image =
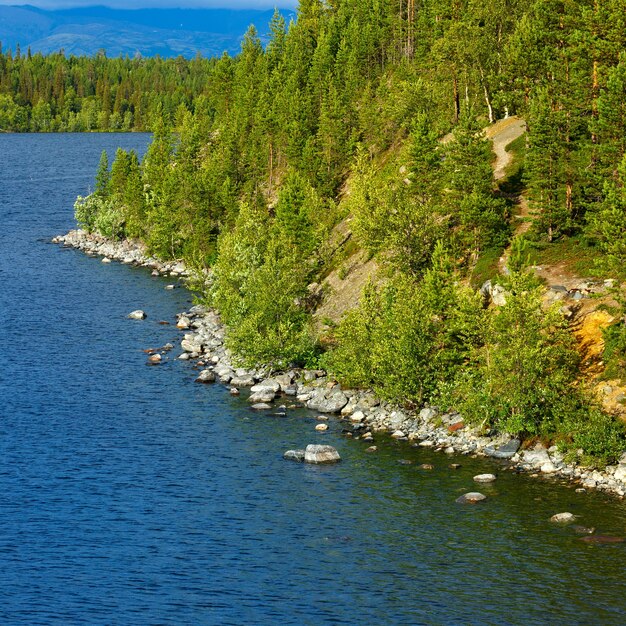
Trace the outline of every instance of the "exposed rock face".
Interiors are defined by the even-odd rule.
[[[480,502],[486,500],[486,496],[478,492],[470,492],[463,495],[456,499],[456,502],[462,504],[472,504]]]
[[[307,463],[316,464],[327,464],[336,463],[341,460],[339,453],[334,447],[327,445],[323,445],[309,444],[305,451],[304,461]]]
[[[143,310],[135,310],[128,314],[128,319],[141,320],[146,319],[147,315],[146,314]]]

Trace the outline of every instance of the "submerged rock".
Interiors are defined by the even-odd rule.
[[[473,477],[474,482],[484,483],[488,483],[492,482],[496,480],[496,476],[495,475],[490,473],[485,473],[487,474],[480,474]]]
[[[305,458],[305,450],[299,449],[294,450],[287,450],[283,455],[283,459],[290,460],[298,462],[304,462]]]
[[[135,310],[128,314],[128,319],[141,320],[146,319],[147,315],[146,314],[143,310]]]
[[[467,504],[472,504],[480,502],[486,500],[486,496],[484,494],[477,492],[469,492],[456,499],[456,503]]]
[[[336,463],[341,460],[339,453],[333,446],[325,445],[309,444],[305,451],[304,462],[312,464],[325,464]]]
[[[578,517],[569,512],[561,512],[563,513],[558,513],[554,515],[549,520],[554,523],[561,523],[563,524],[572,522]]]

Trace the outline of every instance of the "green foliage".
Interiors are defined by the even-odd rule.
[[[229,326],[228,344],[247,364],[270,363],[276,366],[286,366],[291,363],[310,363],[315,355],[316,349],[310,326],[310,317],[306,309],[306,287],[310,270],[302,258],[289,232],[281,232],[280,225],[272,221],[266,213],[253,205],[243,204],[232,231],[221,234],[218,246],[218,259],[214,269],[215,280],[212,295],[212,300]]]
[[[626,431],[622,422],[612,416],[605,413],[599,408],[583,402],[565,415],[559,427],[557,438],[560,447],[566,451],[584,451],[581,460],[585,465],[603,467],[618,461],[626,447]]]
[[[348,384],[372,387],[384,398],[395,401],[420,403],[432,397],[442,383],[452,380],[466,360],[470,350],[479,339],[482,313],[478,299],[472,291],[459,285],[443,245],[438,243],[433,254],[432,265],[420,282],[399,274],[379,292],[371,284],[365,291],[359,308],[349,312],[336,330],[335,335],[338,345],[326,358],[326,365]]]
[[[505,304],[489,315],[485,329],[485,343],[472,354],[475,366],[465,372],[462,381],[454,395],[454,402],[468,419],[475,422],[485,422],[506,432],[528,435],[546,435],[554,432],[563,415],[567,414],[576,391],[574,387],[577,372],[578,356],[573,344],[573,339],[556,307],[544,312],[541,306],[540,288],[529,275],[513,273],[509,280]]]

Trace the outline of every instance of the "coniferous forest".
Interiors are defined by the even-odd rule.
[[[616,287],[606,305],[615,320],[606,331],[602,370],[621,380],[626,362],[626,334],[621,286],[626,258],[626,0],[492,0],[301,0],[297,20],[287,25],[277,12],[271,24],[272,39],[264,49],[253,28],[246,34],[239,56],[191,60],[71,58],[5,52],[0,57],[0,128],[19,131],[152,130],[153,140],[142,162],[133,152],[103,155],[93,194],[76,202],[76,216],[82,227],[116,238],[139,238],[160,258],[181,258],[197,269],[212,268],[212,281],[204,296],[217,306],[229,328],[229,346],[248,363],[321,365],[347,384],[372,388],[383,398],[415,407],[427,403],[457,408],[468,421],[517,434],[540,437],[603,462],[614,458],[624,447],[623,424],[602,407],[562,304],[546,305],[543,285],[530,266],[556,261],[567,263],[573,273],[613,280]],[[319,304],[332,295],[328,278],[349,282],[354,265],[373,267],[358,304],[341,317],[322,318]],[[506,147],[514,159],[502,180],[494,181],[492,148],[483,131],[494,121],[515,116],[525,121],[527,132]],[[506,302],[491,305],[477,289],[487,279],[502,287]]]

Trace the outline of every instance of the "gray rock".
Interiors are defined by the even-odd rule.
[[[211,383],[215,382],[216,378],[214,371],[209,369],[205,369],[200,372],[198,376],[195,380],[195,382],[202,383]]]
[[[429,407],[421,410],[419,414],[419,418],[424,421],[427,422],[431,420],[437,416],[437,410],[431,407]]]
[[[293,376],[288,373],[278,375],[273,378],[274,381],[279,384],[280,390],[284,391],[286,388],[291,386],[293,381]]]
[[[251,406],[251,409],[256,410],[269,410],[272,408],[269,404],[260,402],[256,403]]]
[[[341,459],[339,453],[334,447],[327,445],[323,445],[309,444],[305,451],[304,461],[307,463],[316,464],[327,464],[339,462]]]
[[[491,300],[495,306],[505,306],[507,299],[507,293],[505,289],[500,285],[497,284],[492,287],[491,292]]]
[[[128,319],[141,320],[145,319],[147,317],[146,313],[142,310],[136,310],[127,315]]]
[[[456,499],[456,503],[467,504],[471,504],[486,500],[486,496],[478,492],[469,492]]]
[[[485,473],[487,474],[480,474],[473,477],[474,482],[484,483],[488,483],[492,482],[496,480],[496,476],[495,475],[490,473]]]
[[[550,519],[550,521],[556,523],[570,523],[576,520],[576,516],[569,512],[560,513],[553,515]]]
[[[538,468],[548,464],[552,465],[552,462],[546,449],[543,445],[537,444],[533,450],[525,450],[521,455],[522,463]]]
[[[338,388],[328,389],[321,388],[314,391],[307,403],[307,408],[315,410],[325,413],[338,413],[347,404],[348,399],[344,393]]]
[[[186,337],[181,341],[181,347],[185,352],[194,353],[200,353],[202,350],[202,345],[194,339],[190,339]]]
[[[484,449],[484,453],[488,456],[501,459],[510,459],[515,455],[521,444],[520,440],[516,439],[511,439],[510,441],[496,448],[488,446]]]
[[[253,387],[255,382],[254,379],[251,375],[245,375],[243,376],[236,376],[231,379],[230,384],[236,387]]]
[[[283,458],[287,460],[290,460],[298,462],[304,462],[305,458],[305,450],[299,449],[289,450],[284,453]]]
[[[254,403],[265,403],[273,401],[276,396],[275,392],[269,389],[265,389],[252,393],[249,397],[249,402]]]
[[[265,392],[267,393],[271,391],[274,395],[280,391],[280,384],[274,379],[269,378],[258,383],[251,387],[251,393],[261,392]]]

